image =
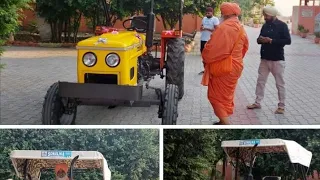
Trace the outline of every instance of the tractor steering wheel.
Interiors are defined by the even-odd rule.
[[[135,29],[135,31],[144,33],[148,30],[144,29],[140,29],[136,27],[131,25],[130,27],[126,27],[125,23],[129,21],[133,21],[133,18],[129,18],[131,19],[128,19],[123,22],[123,26],[126,30],[130,31],[134,31]],[[139,21],[145,24],[146,26],[147,24],[148,23],[140,19],[135,19],[135,21]]]

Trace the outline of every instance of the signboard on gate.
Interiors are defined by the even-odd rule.
[[[315,27],[314,25],[315,29],[314,32],[320,32],[320,12],[315,18]]]
[[[313,10],[309,9],[303,9],[301,13],[302,17],[307,18],[313,17]]]
[[[251,140],[244,140],[240,141],[239,145],[242,146],[254,145],[258,144],[259,145],[260,144],[260,140],[258,139],[253,139]]]
[[[70,151],[42,151],[41,153],[41,157],[46,157],[61,158],[70,158],[72,156],[72,152]]]

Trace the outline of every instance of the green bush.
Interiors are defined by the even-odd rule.
[[[40,35],[36,34],[25,33],[23,32],[18,32],[20,33],[16,33],[15,36],[15,41],[30,42],[30,41],[33,42],[40,42],[41,40],[41,39]]]
[[[31,33],[34,33],[39,34],[38,26],[36,21],[32,21],[30,22],[29,22],[26,28],[27,31]]]
[[[261,24],[260,19],[257,19],[257,18],[253,20],[254,24],[260,24],[260,22]]]
[[[43,47],[56,48],[62,47],[62,43],[39,43],[39,45],[38,43],[39,47]]]
[[[19,13],[21,9],[28,8],[28,3],[31,1],[27,0],[1,0],[0,7],[0,57],[3,53],[3,49],[1,49],[1,46],[3,46],[6,40],[9,36],[12,32],[13,33],[19,29],[19,17],[22,15]],[[4,68],[4,64],[0,64],[0,70]]]
[[[301,32],[305,29],[303,25],[298,25],[298,31]]]

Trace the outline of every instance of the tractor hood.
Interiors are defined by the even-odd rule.
[[[119,50],[126,50],[134,48],[143,45],[145,39],[144,35],[141,35],[134,31],[112,31],[114,32],[109,32],[101,35],[99,36],[92,37],[85,40],[81,41],[77,44],[77,49],[85,49],[89,48],[94,50],[95,49],[107,49],[116,51]]]

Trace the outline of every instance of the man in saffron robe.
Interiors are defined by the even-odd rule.
[[[247,35],[238,18],[241,13],[241,10],[238,4],[225,2],[221,5],[220,9],[224,20],[214,32],[211,36],[211,38],[208,42],[202,55],[204,59],[205,67],[205,72],[202,81],[202,85],[208,86],[208,98],[213,108],[216,115],[220,120],[219,125],[229,125],[229,116],[233,114],[234,108],[234,96],[236,87],[243,70],[243,58],[248,50],[249,44]],[[210,64],[227,58],[232,55],[232,72],[223,76],[215,77],[212,76],[209,68]]]

